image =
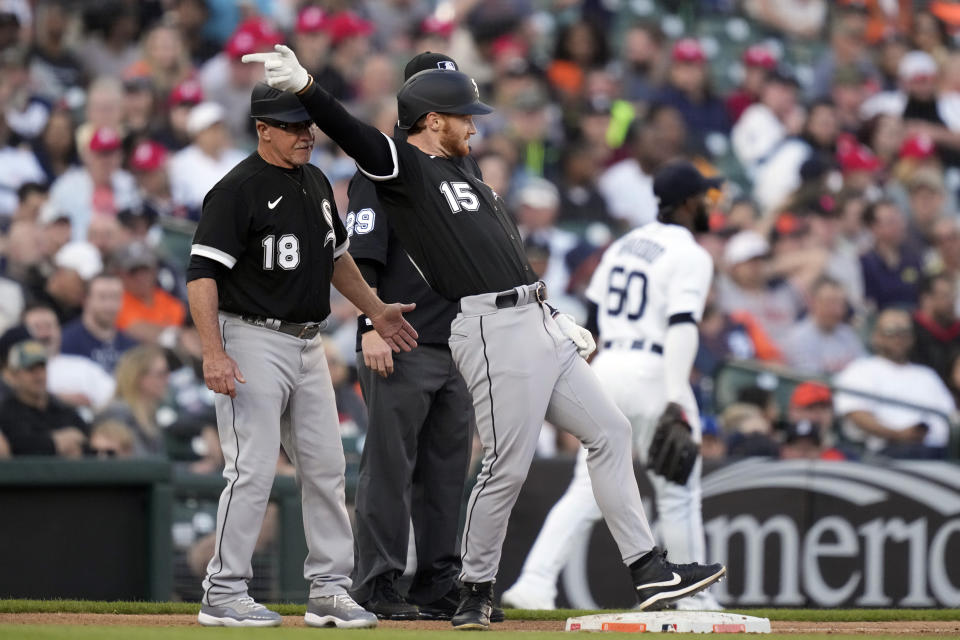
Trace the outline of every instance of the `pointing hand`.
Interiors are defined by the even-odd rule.
[[[264,64],[266,83],[270,86],[284,91],[298,92],[309,84],[310,78],[306,70],[299,62],[294,52],[285,45],[277,44],[274,52],[255,53],[243,55],[241,59],[243,63],[260,62]]]

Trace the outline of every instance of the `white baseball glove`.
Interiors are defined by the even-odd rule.
[[[570,314],[557,313],[554,318],[561,331],[570,339],[574,342],[581,357],[585,359],[589,357],[596,349],[596,344],[591,333],[584,328],[579,326]]]
[[[286,46],[281,44],[275,44],[275,52],[246,54],[241,59],[243,63],[263,62],[266,76],[265,81],[271,87],[286,91],[297,92],[305,88],[311,80],[306,70],[299,62],[294,52]]]

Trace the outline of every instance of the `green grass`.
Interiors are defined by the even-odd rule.
[[[328,640],[341,640],[346,637],[350,640],[416,640],[426,635],[431,640],[464,640],[464,632],[449,631],[361,630],[350,631],[301,628],[241,629],[187,627],[169,628],[131,627],[79,626],[42,626],[0,625],[0,640],[192,640],[196,639],[235,640],[279,640],[317,638]],[[572,636],[563,632],[516,632],[517,640],[570,640]],[[765,640],[824,640],[824,635],[789,635],[771,634],[759,636]],[[930,640],[930,636],[898,635],[870,636],[871,640]],[[703,634],[669,634],[670,640],[703,640]],[[864,635],[830,634],[830,640],[863,640]],[[506,632],[490,632],[502,637]],[[467,638],[474,637],[467,633]]]
[[[833,622],[880,621],[960,621],[960,609],[731,609],[730,612],[768,618],[773,621],[810,621]],[[67,600],[39,600],[11,599],[0,601],[0,613],[92,613],[115,614],[196,614],[200,604],[189,602],[132,602],[120,601],[110,602]],[[512,610],[507,610],[507,618],[515,620],[565,621],[569,617],[611,612],[564,609],[554,610]],[[302,616],[306,607],[301,604],[269,604],[268,606],[282,615]]]

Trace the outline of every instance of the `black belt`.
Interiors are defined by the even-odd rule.
[[[320,332],[323,327],[324,323],[293,323],[275,319],[260,316],[240,315],[240,319],[245,322],[253,325],[273,330],[306,340],[311,340]]]
[[[603,349],[610,349],[615,347],[636,350],[642,350],[647,346],[647,342],[644,339],[628,342],[620,340],[613,341],[613,340],[603,341]],[[661,344],[651,342],[649,345],[649,350],[653,353],[662,355],[663,351],[663,348]]]
[[[519,295],[517,291],[513,290],[500,293],[496,296],[495,302],[497,309],[503,309],[516,307],[519,300]],[[547,299],[547,294],[546,285],[540,281],[536,290],[536,298],[538,302],[545,302]],[[458,311],[462,311],[459,301],[458,303]]]

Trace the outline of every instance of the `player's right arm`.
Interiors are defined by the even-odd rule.
[[[219,301],[219,282],[227,271],[233,268],[246,246],[249,221],[249,209],[243,205],[238,193],[234,189],[214,188],[205,197],[201,215],[191,248],[191,257],[187,272],[187,289],[190,311],[201,342],[204,379],[207,387],[215,392],[236,397],[235,382],[246,382],[237,364],[225,351],[218,319]]]
[[[294,92],[319,128],[342,149],[355,160],[362,172],[374,180],[389,180],[398,176],[397,150],[392,139],[373,127],[350,115],[335,98],[316,84],[299,62],[294,52],[285,46],[277,44],[274,52],[243,55],[242,62],[263,62],[265,70],[267,84],[278,89]]]
[[[237,364],[224,350],[218,318],[218,289],[217,280],[212,277],[199,277],[188,281],[187,286],[188,299],[192,317],[201,341],[203,374],[207,387],[215,392],[235,397],[236,393],[234,380],[244,384],[245,380]]]

